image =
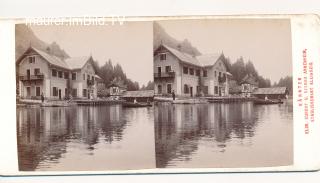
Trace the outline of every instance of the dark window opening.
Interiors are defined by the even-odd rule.
[[[40,87],[36,87],[36,96],[40,96]]]
[[[166,60],[166,54],[165,53],[161,53],[160,55],[160,59],[161,61]]]
[[[188,85],[185,84],[184,87],[184,93],[187,94],[189,93],[189,89]]]
[[[171,70],[171,66],[166,66],[165,69],[166,72],[170,72]]]
[[[36,75],[40,74],[40,70],[41,69],[37,68],[35,69],[34,70],[34,74]]]
[[[76,80],[76,73],[72,73],[72,80]]]
[[[200,76],[200,70],[196,70],[196,76]]]
[[[52,76],[55,77],[57,76],[57,71],[54,69],[52,69]]]
[[[207,71],[205,70],[203,70],[203,77],[207,77]]]
[[[63,72],[61,71],[58,72],[58,77],[61,78],[63,77]]]
[[[194,75],[194,69],[192,68],[191,67],[189,71],[190,75]]]
[[[188,74],[188,67],[183,67],[183,72],[184,74]]]

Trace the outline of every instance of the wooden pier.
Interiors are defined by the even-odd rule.
[[[101,99],[97,100],[75,100],[71,101],[73,102],[77,105],[84,106],[91,106],[106,105],[121,104],[125,101],[123,100],[104,100]]]
[[[230,103],[239,102],[254,101],[255,99],[255,97],[237,97],[231,96],[233,97],[203,97],[210,103]]]

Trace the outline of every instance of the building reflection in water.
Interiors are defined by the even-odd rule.
[[[79,107],[57,108],[17,108],[17,130],[19,165],[20,170],[34,170],[39,166],[44,166],[48,164],[45,162],[57,163],[66,151],[68,142],[73,141],[78,142],[82,144],[86,144],[86,150],[89,152],[95,149],[95,145],[102,139],[107,143],[111,143],[114,141],[119,141],[122,139],[123,131],[126,127],[126,121],[121,119],[122,107],[119,105],[111,105],[113,106],[93,107]],[[102,136],[104,138],[98,138]]]
[[[196,105],[182,105],[158,104],[155,110],[155,128],[156,150],[156,166],[159,168],[170,166],[170,161],[174,159],[179,159],[179,161],[189,161],[198,149],[199,144],[206,146],[212,146],[214,142],[220,150],[218,151],[223,152],[227,141],[235,138],[242,139],[254,136],[257,120],[252,102],[244,102],[246,103],[224,104],[210,104],[206,105],[202,104]],[[265,111],[259,111],[263,113]]]

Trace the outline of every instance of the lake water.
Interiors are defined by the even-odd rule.
[[[113,105],[109,106],[89,107],[45,108],[17,108],[17,131],[19,164],[20,170],[104,170],[111,170],[149,168],[154,168],[155,162],[154,127],[153,108],[124,108],[120,105]]]
[[[227,104],[209,104],[187,105],[158,104],[155,110],[155,127],[156,149],[156,164],[157,168],[172,167],[233,167],[278,166],[283,165],[288,165],[293,163],[293,109],[292,100],[280,105],[254,105],[250,102]]]
[[[158,103],[154,107],[144,108],[124,108],[120,105],[89,107],[85,106],[42,108],[38,107],[30,108],[17,108],[17,132],[19,168],[24,171],[41,170],[52,170],[56,171],[73,170],[115,170],[148,168],[209,167],[252,167],[290,165],[293,161],[293,112],[292,101],[287,101],[282,105],[255,105],[251,102],[219,104],[176,105],[165,103]]]

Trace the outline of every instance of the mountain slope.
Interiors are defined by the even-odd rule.
[[[153,50],[157,49],[161,43],[165,44],[171,47],[176,48],[179,46],[177,45],[181,46],[181,50],[192,55],[197,55],[195,56],[202,54],[196,49],[198,48],[193,47],[191,43],[186,39],[182,40],[184,41],[179,41],[172,37],[156,22],[155,22],[153,26],[153,31],[154,39],[153,46]]]
[[[16,61],[30,45],[38,49],[45,51],[49,48],[50,48],[50,52],[54,55],[61,58],[67,58],[70,56],[62,49],[61,49],[59,45],[55,42],[49,44],[39,39],[33,32],[29,27],[23,24],[17,24],[15,28],[15,36],[16,52],[15,50],[16,56]]]

